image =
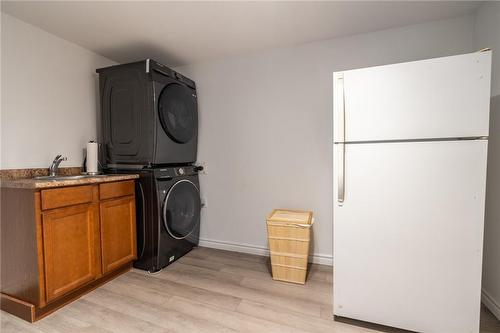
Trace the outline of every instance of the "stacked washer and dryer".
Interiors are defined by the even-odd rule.
[[[190,79],[155,61],[149,59],[142,61],[98,69],[99,79],[101,111],[100,124],[101,160],[107,173],[138,173],[140,177],[136,184],[137,242],[137,252],[138,258],[133,266],[153,273],[160,270],[198,245],[199,237],[201,201],[199,191],[198,172],[202,169],[196,165],[198,128],[197,97],[195,83]]]

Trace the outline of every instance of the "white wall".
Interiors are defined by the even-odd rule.
[[[1,163],[1,169],[40,167],[47,167],[58,152],[68,157],[68,161],[60,166],[81,166],[85,142],[96,137],[97,76],[94,69],[113,64],[112,61],[3,13],[1,17]]]
[[[488,166],[486,208],[483,273],[483,301],[494,314],[500,319],[500,3],[487,2],[478,9],[475,19],[475,30],[476,48],[490,47],[493,51],[492,74],[492,91]]]
[[[314,231],[314,252],[320,262],[331,263],[332,241],[332,71],[355,68],[471,52],[475,46],[473,41],[474,19],[472,15],[460,18],[429,23],[330,40],[213,62],[185,66],[177,69],[196,80],[198,88],[200,121],[199,151],[198,160],[206,162],[208,175],[201,177],[201,189],[208,205],[204,210],[201,231],[202,244],[223,248],[262,253],[267,246],[265,216],[275,207],[313,210],[316,220]]]

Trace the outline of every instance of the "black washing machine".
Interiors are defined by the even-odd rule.
[[[137,242],[138,260],[134,263],[134,267],[153,272],[159,271],[188,252],[199,243],[200,219],[201,202],[199,189],[198,174],[199,166],[176,166],[161,168],[148,168],[139,170],[127,169],[111,169],[105,172],[110,173],[137,173],[141,176],[136,182]]]
[[[159,166],[170,164],[188,164],[196,161],[198,132],[198,121],[197,98],[195,82],[167,67],[151,59],[98,69],[101,107],[99,140],[103,145],[101,159],[107,167],[118,167],[123,164],[134,165]]]

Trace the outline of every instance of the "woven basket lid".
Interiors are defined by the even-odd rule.
[[[312,224],[312,212],[310,211],[291,210],[283,209],[276,209],[268,216],[267,221],[270,222],[280,222],[296,224]]]

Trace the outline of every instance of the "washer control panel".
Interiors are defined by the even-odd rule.
[[[198,174],[199,170],[199,167],[190,165],[186,166],[175,166],[156,169],[155,174],[158,179],[168,180],[177,177],[189,176]]]

